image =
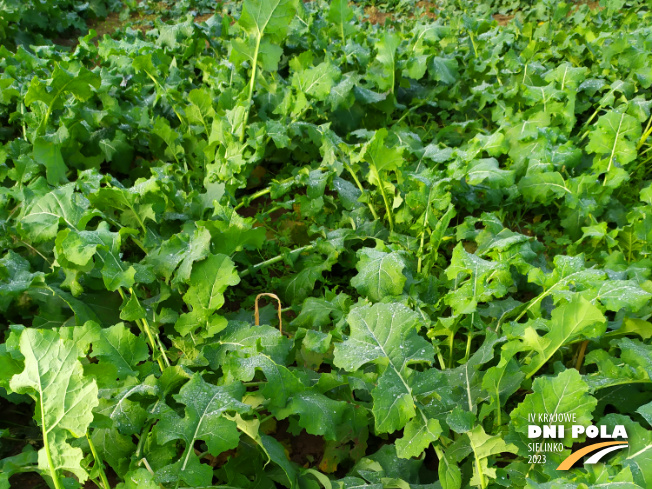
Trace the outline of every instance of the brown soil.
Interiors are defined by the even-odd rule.
[[[377,7],[373,6],[365,8],[366,20],[371,23],[384,25],[387,19],[393,20],[394,15],[390,12],[386,12],[380,11]],[[420,17],[427,17],[434,20],[437,16],[434,12],[436,8],[436,4],[430,1],[422,0],[416,3],[416,10],[424,10],[420,13]],[[407,16],[409,18],[414,18],[415,14],[413,13]]]
[[[394,21],[394,15],[390,12],[385,12],[378,10],[376,6],[365,8],[366,20],[371,23],[384,25],[387,20]],[[437,17],[434,11],[436,10],[436,4],[430,1],[425,0],[416,2],[416,10],[423,10],[420,15],[422,17],[427,17],[431,19],[436,19]],[[580,5],[587,4],[591,10],[603,8],[599,6],[599,2],[590,0],[575,0],[575,5],[569,13],[569,15],[577,10]],[[500,26],[504,26],[514,19],[515,14],[501,14],[497,13],[492,16]],[[415,14],[410,14],[407,18],[414,18]]]
[[[324,441],[322,437],[308,434],[304,429],[297,437],[286,431],[290,423],[286,420],[277,421],[277,427],[276,432],[273,436],[286,447],[291,460],[304,467],[316,466],[322,458],[324,451]]]
[[[416,5],[417,9],[422,9],[425,11],[421,15],[422,17],[425,16],[435,20],[437,16],[434,12],[435,8],[436,10],[436,6],[433,2],[427,1],[419,1]]]
[[[373,7],[369,7],[365,9],[365,14],[367,15],[367,19],[370,23],[375,24],[384,24],[388,18],[392,19],[392,14],[384,12],[379,11],[374,5]]]
[[[197,15],[194,20],[194,22],[199,23],[204,22],[213,16],[213,14],[211,13],[209,14]]]
[[[494,14],[493,16],[494,20],[496,20],[499,25],[504,26],[508,24],[508,23],[516,16],[512,14],[508,15],[498,14]]]
[[[43,478],[36,473],[30,472],[26,473],[16,474],[10,477],[9,480],[10,487],[14,487],[24,489],[47,489],[48,487]]]
[[[119,20],[119,14],[115,12],[110,12],[107,18],[102,20],[96,19],[88,23],[89,29],[94,29],[97,33],[98,39],[100,39],[106,34],[111,34],[118,29],[124,25],[124,22]]]

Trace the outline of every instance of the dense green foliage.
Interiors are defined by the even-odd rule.
[[[0,425],[0,489],[35,471],[56,489],[80,487],[89,479],[105,489],[116,480],[122,489],[206,487],[317,488],[610,487],[645,488],[652,484],[652,258],[652,117],[652,13],[644,3],[605,0],[596,8],[547,0],[521,5],[507,26],[495,23],[489,3],[440,2],[436,19],[408,13],[377,26],[365,21],[362,10],[343,1],[245,0],[241,6],[226,5],[201,24],[190,15],[143,31],[126,27],[112,37],[83,36],[73,51],[52,45],[0,47],[0,334],[0,401],[13,422]],[[545,464],[528,463],[527,414],[572,412],[580,423],[626,426],[630,444],[605,463],[556,472],[574,443],[566,436],[564,453],[548,453]],[[280,296],[284,324],[279,324],[274,302],[261,309],[259,326],[253,319],[254,298],[265,291]]]
[[[91,19],[105,18],[109,11],[116,9],[121,3],[117,0],[93,0],[86,2],[75,0],[0,0],[0,43],[20,43],[43,42],[44,40],[40,35],[59,35],[72,30],[86,28],[86,20]]]

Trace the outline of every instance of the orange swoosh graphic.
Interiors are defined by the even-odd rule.
[[[604,442],[591,445],[585,447],[575,452],[570,455],[558,466],[556,470],[568,470],[572,467],[574,463],[587,454],[595,451],[601,448],[614,445],[626,445],[629,443],[625,442],[613,441],[615,442]]]

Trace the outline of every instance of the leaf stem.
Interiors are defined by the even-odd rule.
[[[455,332],[453,331],[452,330],[448,338],[449,347],[449,351],[448,368],[452,368],[453,362],[454,339]]]
[[[496,401],[497,403],[496,410],[495,427],[498,428],[502,425],[501,420],[501,413],[500,394],[499,385],[496,385]]]
[[[167,89],[159,83],[159,82],[149,71],[145,70],[144,71],[157,87],[167,94],[169,93]],[[182,117],[174,106],[173,104],[169,104],[182,125],[183,123],[184,125],[184,121]],[[176,156],[174,156],[177,161],[178,164],[178,162]]]
[[[403,120],[417,109],[423,106],[427,102],[423,101],[413,106],[402,114],[402,116],[392,125],[397,125],[401,123]]]
[[[271,187],[267,187],[267,188],[261,190],[244,199],[241,200],[234,208],[234,210],[237,210],[241,208],[248,203],[252,203],[250,202],[270,193],[271,191]]]
[[[99,472],[100,478],[105,489],[112,489],[107,479],[104,469],[102,460],[99,456],[92,440],[88,433],[86,433],[86,437],[97,467]]]
[[[170,363],[159,337],[156,335],[158,342],[155,342],[151,329],[148,322],[146,318],[142,318],[141,321],[143,328],[148,336],[154,350],[157,346],[164,361],[167,367],[169,367]],[[139,306],[140,306],[138,298],[136,294],[134,293],[133,288],[129,288],[129,291],[132,297],[134,297]],[[156,360],[158,361],[162,372],[163,368],[160,362],[160,358]]]
[[[44,412],[45,410],[43,406],[41,406],[42,429],[43,435],[43,442],[50,471],[50,474],[53,480],[53,484],[55,489],[64,489],[64,488],[59,478],[55,468],[51,453],[51,450],[48,439],[48,435],[46,431],[45,426]],[[41,398],[41,403],[43,402]]]
[[[472,341],[474,336],[472,331],[470,331],[467,337],[467,341],[465,353],[464,362],[467,362],[470,356],[470,353]]]
[[[365,190],[356,175],[351,166],[346,162],[344,162],[344,166],[351,175],[358,188],[363,195],[365,194]],[[368,200],[367,204],[375,220],[378,220],[379,218],[372,204]]]
[[[279,262],[283,260],[283,255],[281,254],[272,258],[252,266],[248,269],[241,272],[239,274],[241,278],[247,276],[258,269],[266,267]],[[288,253],[294,253],[313,250],[317,245],[307,245],[302,247],[292,250]]]
[[[27,142],[27,134],[26,127],[24,119],[24,116],[26,108],[24,102],[21,102],[20,106],[21,118],[21,123],[22,129],[23,137]]]
[[[637,152],[640,148],[641,148],[647,139],[652,133],[652,114],[649,119],[645,129],[636,147]]]
[[[161,355],[160,357],[158,354],[156,359],[162,373],[165,367],[162,360],[161,361],[161,356],[163,357],[167,366],[171,366],[161,345],[157,345],[155,341],[147,321],[144,317],[142,320],[136,320],[136,323],[140,326],[141,330],[145,332],[148,338],[153,355],[158,349]],[[123,301],[127,300],[125,295],[121,287],[117,289]],[[138,302],[138,298],[134,293],[133,288],[129,288],[129,292],[132,297],[135,297],[136,302]]]
[[[49,259],[45,257],[42,253],[28,243],[20,239],[17,239],[18,242],[23,244],[37,254],[52,268],[53,264]]]
[[[477,59],[477,50],[476,45],[473,38],[471,31],[467,31],[469,38],[471,42],[472,48],[473,46],[474,55]]]
[[[483,472],[481,462],[480,464],[480,459],[476,453],[475,448],[473,444],[471,444],[471,446],[474,452],[474,456],[476,468],[478,473],[478,477],[480,481],[480,483],[481,489],[485,489],[487,487],[487,483]]]
[[[156,420],[150,420],[146,425],[139,439],[136,449],[135,454],[135,458],[139,458],[142,454],[144,446],[150,430]]]
[[[256,40],[256,44],[254,54],[252,68],[252,74],[250,79],[248,96],[246,106],[246,110],[243,122],[240,138],[240,143],[244,143],[246,129],[250,112],[252,98],[255,85],[255,81],[257,72],[257,60],[259,52],[262,36],[260,32]]]
[[[388,203],[387,197],[384,188],[383,180],[382,180],[378,171],[374,165],[370,165],[370,170],[374,172],[376,180],[378,183],[378,187],[381,193],[387,213],[387,217],[389,222],[390,232],[393,232],[393,221],[391,209]]]
[[[582,365],[584,359],[587,346],[589,342],[588,340],[585,340],[581,343],[575,368],[579,371]]]

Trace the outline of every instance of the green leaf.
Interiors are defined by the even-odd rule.
[[[616,167],[623,167],[637,158],[636,144],[641,136],[641,126],[635,118],[625,113],[610,111],[598,119],[596,126],[589,134],[589,142],[587,146],[587,151],[598,154],[599,158],[594,167],[598,173],[606,173],[604,182],[605,186],[611,178],[612,185],[616,185],[615,174]]]
[[[378,364],[380,373],[377,385],[372,391],[375,426],[378,432],[392,432],[405,427],[411,419],[416,418],[405,431],[404,440],[397,443],[400,448],[399,456],[408,458],[409,454],[420,453],[431,442],[436,440],[441,432],[438,422],[434,424],[415,403],[411,385],[414,373],[408,366],[414,363],[421,362],[432,363],[434,351],[432,345],[418,335],[416,327],[420,318],[415,312],[399,304],[386,304],[382,303],[371,306],[364,306],[353,309],[346,317],[352,334],[342,343],[336,344],[334,352],[334,365],[349,371],[355,371],[369,363]]]
[[[431,60],[428,66],[428,70],[431,75],[436,80],[449,85],[456,82],[459,76],[458,71],[458,64],[455,59],[445,58],[434,56]]]
[[[396,450],[399,457],[404,458],[419,457],[423,451],[429,447],[431,443],[437,441],[443,430],[438,420],[421,416],[416,416],[407,423],[404,429],[403,437],[396,441]]]
[[[462,434],[472,429],[476,418],[472,412],[463,410],[460,406],[456,406],[446,417],[446,422],[451,429],[457,433]]]
[[[329,95],[334,85],[339,74],[339,70],[329,62],[323,62],[313,68],[308,69],[295,74],[293,78],[293,85],[298,90],[308,96],[314,97],[319,100],[325,100]]]
[[[247,323],[231,321],[225,331],[221,332],[218,339],[204,347],[206,357],[214,369],[218,369],[232,355],[243,357],[255,356],[262,353],[276,363],[285,364],[293,343],[283,336],[278,329],[267,326],[253,326]]]
[[[607,309],[616,312],[624,308],[632,312],[636,312],[647,304],[652,297],[650,293],[641,288],[634,280],[610,280],[602,283],[597,291],[596,299],[600,301]]]
[[[75,192],[75,184],[68,184],[57,188],[39,198],[35,198],[24,208],[19,218],[19,231],[21,235],[32,242],[40,242],[52,239],[56,236],[60,223],[72,229],[83,230],[86,223],[95,215],[88,211],[89,203],[81,194]]]
[[[231,256],[236,252],[253,248],[257,249],[261,247],[265,241],[266,237],[264,227],[253,227],[254,223],[253,219],[247,219],[243,218],[232,208],[217,206],[214,213],[213,220],[201,223],[210,231],[215,252]]]
[[[10,489],[10,485],[9,478],[15,474],[27,471],[37,463],[37,454],[31,445],[27,445],[21,453],[0,460],[0,489]]]
[[[68,181],[66,177],[67,168],[62,157],[60,146],[39,136],[34,143],[33,155],[35,161],[46,168],[46,173],[48,184],[55,186]]]
[[[397,170],[403,165],[402,148],[391,148],[387,147],[385,140],[388,134],[387,129],[383,128],[375,132],[373,138],[364,146],[360,156],[364,158],[369,164],[370,171],[367,177],[368,181],[373,185],[380,187],[383,185],[383,176],[388,172],[392,172]]]
[[[578,294],[569,302],[561,305],[553,310],[551,320],[551,327],[548,333],[540,338],[533,327],[525,328],[523,343],[537,353],[528,366],[524,369],[527,378],[532,377],[552,356],[561,346],[580,338],[597,338],[606,331],[606,319],[599,309]]]
[[[514,181],[514,171],[500,169],[498,161],[494,158],[486,158],[472,162],[469,166],[467,173],[467,182],[471,185],[478,185],[483,182],[486,182],[490,188],[503,188],[513,185]]]
[[[185,296],[186,302],[195,309],[200,309],[205,311],[209,314],[221,307],[224,302],[223,293],[228,286],[237,285],[240,281],[233,263],[226,255],[210,255],[206,260],[200,262],[194,265],[190,279],[190,287]]]
[[[437,449],[437,453],[439,460],[438,470],[439,480],[443,489],[461,489],[461,469],[454,463],[449,458],[441,449]]]
[[[447,304],[451,306],[455,314],[469,314],[475,311],[479,302],[488,302],[495,297],[500,298],[506,294],[509,286],[512,282],[512,277],[508,265],[505,260],[501,261],[491,261],[482,259],[476,254],[468,253],[464,248],[462,243],[458,243],[454,249],[452,258],[449,266],[446,270],[446,278],[454,281],[450,291],[445,298]]]
[[[403,272],[405,265],[403,258],[399,252],[385,252],[370,248],[363,248],[357,252],[359,259],[356,268],[359,273],[351,279],[351,284],[357,289],[359,293],[367,297],[373,301],[379,301],[385,297],[390,296],[396,296],[403,293],[403,289],[407,279]]]
[[[296,489],[298,472],[294,465],[288,460],[283,447],[278,441],[270,436],[260,434],[259,430],[260,426],[260,421],[256,419],[249,420],[245,420],[237,413],[233,418],[239,429],[253,440],[264,452],[268,458],[268,460],[273,462],[282,469],[287,479],[283,482],[285,486],[291,489]]]
[[[350,299],[348,295],[341,293],[329,300],[328,293],[325,299],[309,297],[304,301],[300,312],[296,319],[292,320],[293,325],[306,328],[323,327],[332,323],[337,323],[347,314],[349,307]]]
[[[122,379],[131,375],[137,375],[136,366],[141,362],[147,359],[150,353],[146,342],[143,338],[133,335],[122,322],[109,328],[100,330],[100,340],[93,342],[93,355],[101,361],[116,367],[118,378]]]
[[[531,202],[537,202],[545,204],[552,202],[555,198],[559,198],[572,192],[567,186],[562,176],[559,172],[546,172],[527,175],[520,180],[518,184],[519,191],[522,193],[525,199]]]
[[[178,285],[189,280],[192,268],[192,264],[196,261],[201,260],[207,257],[210,251],[210,247],[211,237],[209,231],[204,227],[198,226],[190,237],[187,233],[176,234],[169,239],[163,242],[159,248],[149,254],[143,263],[152,266],[154,272],[164,277],[167,283],[170,279],[178,266],[177,272],[173,281],[173,285]]]
[[[85,68],[81,68],[77,73],[67,71],[57,64],[52,73],[52,77],[48,83],[47,89],[36,79],[33,80],[25,96],[25,104],[29,106],[36,101],[42,102],[48,106],[52,106],[59,98],[63,93],[69,93],[79,100],[84,101],[88,100],[93,94],[93,88],[97,89],[100,85],[101,77]]]
[[[542,287],[544,291],[529,302],[526,311],[537,312],[542,300],[551,294],[555,300],[564,297],[570,300],[573,295],[570,291],[572,286],[577,290],[592,288],[603,281],[605,273],[594,268],[586,268],[584,256],[582,254],[575,256],[556,255],[553,260],[555,268],[551,273],[545,274],[540,268],[532,268],[528,274],[528,280]]]
[[[101,429],[94,429],[91,438],[94,445],[98,453],[102,460],[110,465],[119,477],[123,478],[129,467],[130,458],[137,448],[131,437],[120,434],[117,429],[103,428]],[[134,487],[132,484],[126,487]],[[125,480],[129,481],[129,477]]]
[[[395,33],[386,31],[381,34],[380,40],[376,43],[377,55],[376,59],[380,66],[378,70],[371,71],[367,76],[374,81],[381,91],[389,91],[394,94],[396,79],[397,50],[401,42],[401,38]]]
[[[238,21],[239,25],[249,34],[260,39],[266,35],[276,42],[281,42],[286,36],[289,24],[294,17],[296,12],[297,4],[296,0],[245,0],[243,5],[242,12]]]
[[[0,310],[5,312],[14,299],[18,298],[22,293],[29,289],[34,282],[44,276],[43,272],[30,272],[30,263],[20,255],[9,249],[0,261]]]
[[[470,482],[474,486],[486,487],[486,477],[497,478],[496,468],[489,468],[486,458],[506,452],[517,453],[517,447],[512,444],[507,444],[501,435],[492,436],[486,434],[482,426],[478,425],[472,430],[467,433],[468,439],[475,458],[474,473],[473,477]]]
[[[126,474],[124,478],[125,482],[117,485],[115,489],[159,489],[160,487],[155,481],[154,476],[150,474],[145,468],[139,468]]]
[[[73,472],[82,483],[89,477],[81,465],[83,454],[79,448],[73,448],[66,440],[71,436],[77,438],[84,436],[93,417],[92,410],[98,403],[96,382],[84,376],[82,365],[78,359],[82,354],[72,342],[59,339],[55,332],[46,330],[25,329],[20,336],[20,351],[24,357],[24,371],[11,377],[10,386],[14,392],[29,394],[36,402],[35,417],[43,433],[44,447],[39,451],[38,464],[41,471],[50,473],[53,479],[60,481],[60,471]]]
[[[626,416],[615,414],[611,414],[601,419],[600,424],[606,425],[608,430],[613,430],[614,425],[624,425],[628,438],[628,446],[607,462],[611,465],[614,465],[618,467],[630,469],[633,476],[634,481],[642,487],[647,487],[652,481],[652,431],[643,427]]]
[[[181,315],[176,327],[184,335],[188,334],[203,324],[208,326],[209,335],[215,334],[219,330],[226,326],[225,322],[218,316],[211,317],[216,310],[222,307],[224,300],[223,294],[228,286],[237,285],[240,281],[233,262],[226,255],[216,254],[209,257],[193,266],[190,278],[190,286],[183,299],[193,310],[189,313]]]
[[[639,342],[641,341],[624,338],[611,343],[620,350],[620,355],[614,352],[598,349],[590,351],[586,356],[585,365],[596,365],[597,371],[585,376],[585,380],[593,390],[603,389],[608,387],[625,385],[635,383],[647,383],[651,382],[652,365],[649,360],[650,347]]]
[[[228,363],[224,367],[230,379],[239,380],[245,382],[251,381],[254,377],[256,369],[260,369],[265,375],[267,382],[260,392],[263,394],[268,401],[268,409],[275,414],[284,411],[279,411],[286,407],[289,400],[299,393],[303,392],[306,389],[299,379],[294,375],[292,371],[283,365],[276,362],[265,354],[260,354],[243,358],[232,357]]]
[[[315,265],[309,264],[297,273],[288,275],[278,281],[277,289],[280,293],[281,298],[285,301],[291,303],[298,302],[304,299],[315,290],[315,285],[318,280],[322,279],[322,273],[326,270],[330,269],[333,260],[314,260]]]
[[[194,451],[194,443],[198,440],[204,441],[210,453],[215,456],[238,445],[239,437],[236,423],[223,415],[227,412],[247,413],[251,408],[239,401],[246,390],[241,383],[233,383],[226,386],[215,386],[204,381],[200,374],[195,374],[181,389],[174,399],[185,406],[185,415],[182,419],[172,410],[165,411],[156,427],[157,442],[162,445],[174,440],[183,440],[184,450],[179,460],[164,470],[168,472],[174,471],[179,479],[194,486],[211,485],[212,467],[201,463]]]
[[[290,401],[285,409],[275,410],[275,416],[279,419],[284,419],[288,416],[294,414],[299,415],[299,426],[305,429],[307,433],[318,436],[322,436],[327,440],[337,440],[337,429],[343,422],[343,417],[347,406],[346,402],[333,400],[313,390],[307,390],[293,395]]]
[[[122,260],[121,251],[122,238],[120,233],[110,232],[108,222],[101,221],[95,231],[79,231],[75,230],[60,233],[57,239],[56,257],[63,257],[67,262],[62,263],[69,268],[79,268],[83,271],[90,262],[92,256],[97,256],[96,261],[102,264],[101,273],[105,287],[110,291],[116,291],[119,287],[130,288],[135,284],[136,269],[131,264]]]
[[[349,6],[347,0],[335,0],[330,3],[327,17],[329,22],[334,25],[343,42],[346,42],[346,36],[351,34],[354,29],[350,22],[353,18],[354,14],[352,10]]]
[[[523,444],[522,449],[526,449],[524,444],[535,441],[527,437],[528,425],[533,424],[527,417],[536,414],[536,424],[551,424],[538,421],[538,416],[546,414],[553,416],[562,414],[571,416],[575,415],[575,421],[571,423],[560,420],[553,424],[563,424],[565,428],[565,437],[558,440],[564,443],[564,446],[569,447],[576,441],[571,438],[570,424],[585,425],[590,424],[592,419],[591,414],[597,403],[596,399],[588,394],[589,387],[576,370],[570,369],[562,372],[553,377],[539,377],[534,380],[532,387],[533,393],[527,395],[523,401],[510,413],[511,420],[510,431],[518,433]]]
[[[134,435],[140,432],[149,414],[139,401],[129,399],[133,396],[155,396],[159,393],[149,377],[145,382],[139,382],[135,377],[129,377],[122,383],[116,385],[115,380],[107,387],[99,390],[100,402],[95,412],[110,419],[112,423],[111,428],[116,430],[122,435]],[[108,432],[104,436],[113,436]],[[106,368],[105,364],[102,368]]]

